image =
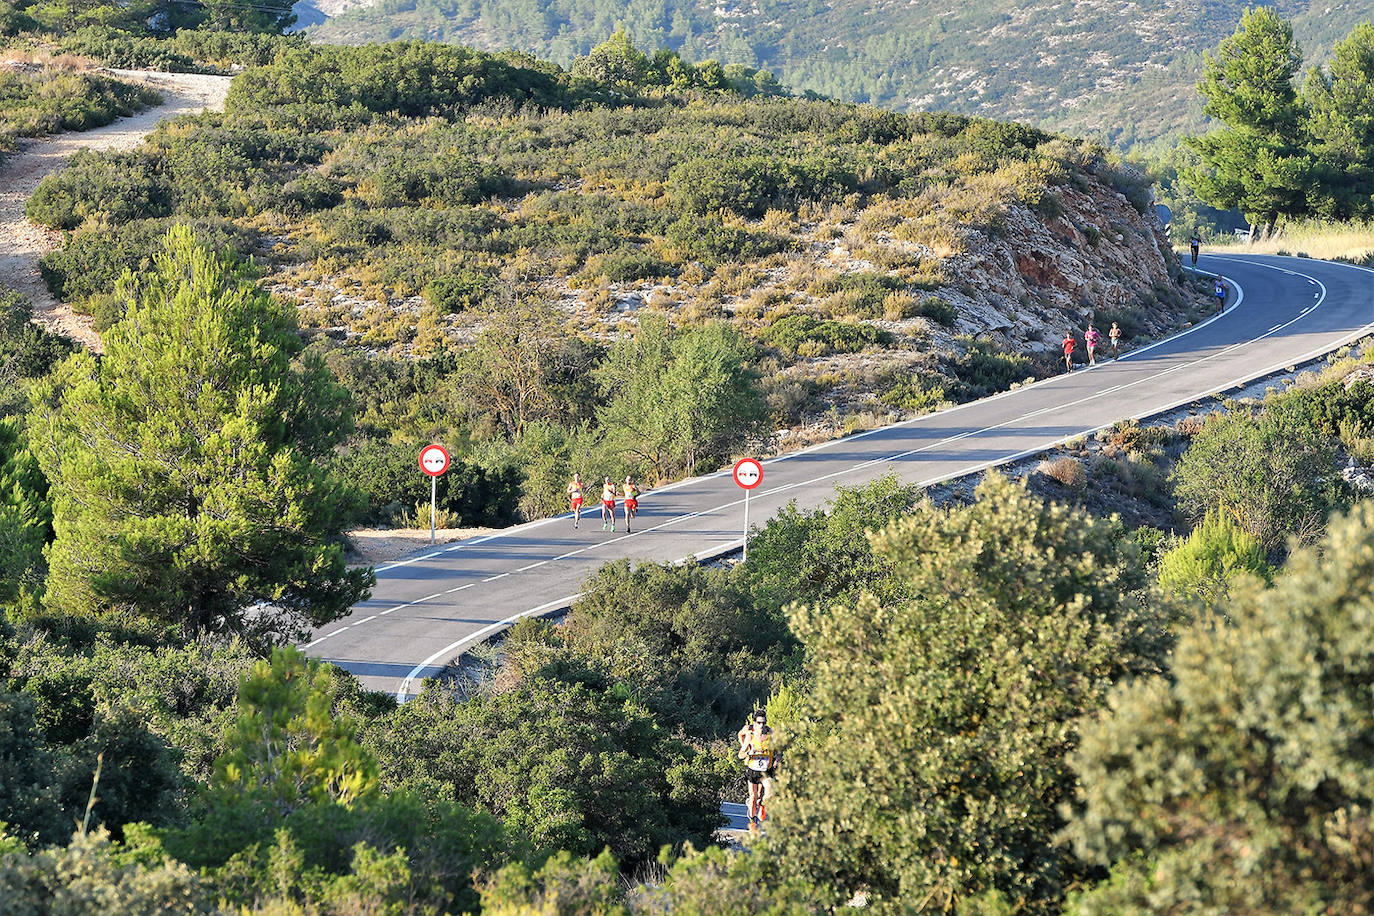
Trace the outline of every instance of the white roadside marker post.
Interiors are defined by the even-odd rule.
[[[419,453],[418,460],[420,468],[431,480],[431,533],[430,544],[434,545],[436,538],[436,522],[437,478],[448,469],[451,463],[450,455],[442,445],[432,444],[423,448]]]
[[[749,525],[749,502],[750,492],[761,484],[763,473],[762,464],[755,458],[743,458],[736,462],[732,470],[732,476],[736,484],[745,491],[744,506],[744,524],[742,561],[747,563]]]

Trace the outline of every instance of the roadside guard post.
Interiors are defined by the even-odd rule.
[[[743,458],[735,463],[732,473],[733,478],[737,485],[745,490],[744,511],[744,527],[743,560],[747,562],[747,556],[749,525],[749,499],[750,491],[760,485],[763,477],[763,471],[761,463],[757,459],[749,458]]]
[[[436,510],[437,478],[449,468],[451,462],[449,453],[441,445],[432,444],[423,448],[420,452],[418,458],[420,470],[431,479],[431,545],[435,544],[436,534]]]

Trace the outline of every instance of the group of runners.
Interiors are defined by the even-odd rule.
[[[1214,286],[1214,294],[1218,301],[1218,311],[1224,310],[1227,293],[1226,281],[1224,277],[1217,275]],[[1196,270],[1201,242],[1200,234],[1195,230],[1189,238],[1189,245],[1192,267]]]
[[[639,488],[633,481],[631,475],[627,475],[619,491],[608,475],[604,477],[601,496],[601,514],[603,522],[603,530],[616,531],[616,518],[617,498],[620,497],[623,510],[626,533],[632,533],[631,520],[637,517]],[[579,474],[575,473],[567,488],[575,529],[579,527],[581,512],[584,502],[585,488]]]
[[[1096,353],[1101,335],[1091,323],[1083,335],[1085,340],[1087,357],[1089,366],[1095,366]],[[1076,339],[1070,330],[1062,341],[1064,358],[1067,371],[1072,371],[1073,367],[1072,356],[1076,348]],[[1113,322],[1108,332],[1113,359],[1118,358],[1121,332],[1117,322]]]

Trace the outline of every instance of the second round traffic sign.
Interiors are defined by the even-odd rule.
[[[736,462],[733,468],[732,475],[737,485],[746,490],[751,490],[760,485],[763,475],[763,469],[761,464],[757,459],[749,458],[743,458]]]
[[[440,445],[432,444],[425,447],[420,451],[418,460],[420,468],[424,474],[433,477],[441,476],[450,466],[450,454]]]

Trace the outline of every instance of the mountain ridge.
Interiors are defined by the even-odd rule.
[[[905,111],[940,110],[1031,122],[1053,129],[1094,136],[1125,147],[1200,130],[1206,123],[1194,87],[1204,52],[1233,31],[1245,4],[1226,0],[1195,5],[1179,0],[1148,0],[1138,3],[1048,1],[1023,8],[1007,0],[988,0],[951,9],[933,1],[831,0],[655,0],[626,7],[602,7],[597,0],[382,0],[307,29],[314,40],[345,44],[396,38],[425,38],[468,44],[486,50],[515,48],[567,65],[623,25],[642,48],[667,47],[695,61],[708,58],[770,69],[795,90]],[[1283,0],[1277,9],[1292,20],[1312,63],[1324,58],[1332,43],[1357,22],[1374,16],[1374,1],[1358,0],[1323,6],[1298,0]]]

